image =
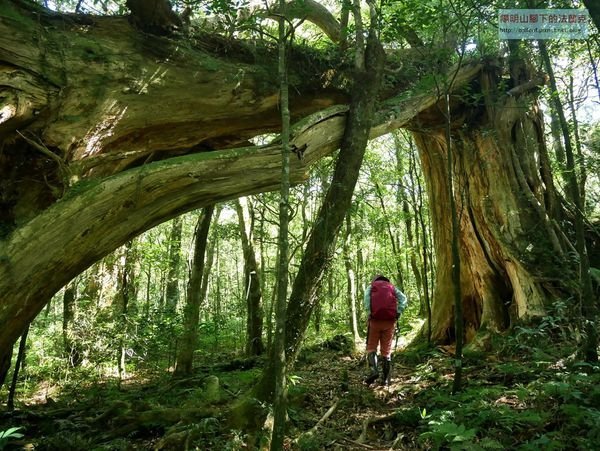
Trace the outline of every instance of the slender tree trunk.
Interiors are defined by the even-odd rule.
[[[282,168],[279,211],[279,229],[277,274],[278,286],[275,311],[276,319],[276,325],[273,345],[270,353],[273,366],[273,384],[274,388],[273,407],[273,427],[270,446],[270,451],[279,451],[283,449],[283,445],[285,433],[287,393],[286,380],[286,351],[285,347],[288,285],[289,225],[289,202],[290,178],[289,159],[290,119],[287,71],[287,30],[285,18],[280,17],[278,41],[279,53],[278,68],[280,87],[281,129],[281,136]],[[285,7],[285,0],[279,0],[279,6],[282,11]]]
[[[335,239],[349,208],[368,140],[370,126],[373,116],[374,103],[379,89],[384,58],[384,53],[373,28],[375,20],[372,18],[372,27],[369,33],[366,55],[366,64],[355,70],[354,87],[351,104],[339,154],[330,187],[313,226],[298,272],[293,284],[287,311],[286,336],[286,366],[292,367],[305,334],[308,323],[317,301],[316,294],[324,273],[324,269],[328,267],[333,257]],[[254,391],[258,399],[272,399],[273,393],[272,381],[273,367],[268,363]]]
[[[309,183],[305,183],[303,187],[303,194],[301,202],[302,226],[302,231],[301,240],[303,244],[306,243],[309,231],[310,218],[308,213],[310,198],[311,200],[310,191],[311,187]]]
[[[145,272],[146,278],[146,283],[145,300],[143,308],[143,316],[147,321],[150,315],[151,295],[150,296],[151,291],[152,277],[152,264],[148,264],[148,267]]]
[[[565,158],[565,154],[561,134],[561,130],[559,120],[557,114],[552,107],[550,110],[550,120],[551,134],[554,142],[552,148],[553,148],[555,157],[561,172],[564,173],[566,164]]]
[[[118,336],[117,357],[117,364],[119,377],[119,381],[123,379],[126,375],[126,346],[128,335],[128,319],[130,304],[134,299],[135,293],[134,257],[135,251],[133,241],[129,241],[122,249],[122,254],[119,260],[118,267],[118,272],[117,291],[115,295],[115,301],[114,305],[116,321],[118,325],[117,338]]]
[[[70,366],[74,367],[79,366],[82,360],[82,355],[80,351],[79,346],[73,339],[72,334],[70,330],[75,316],[75,303],[77,295],[77,279],[75,279],[66,286],[63,295],[63,317],[62,330],[63,338],[64,354],[67,358]]]
[[[367,279],[365,275],[365,259],[363,255],[363,250],[361,242],[357,242],[356,254],[357,264],[357,281],[363,281],[362,283],[359,283],[358,293],[364,293],[366,287],[364,282]],[[357,315],[357,319],[359,326],[366,324],[366,318],[363,317],[366,313],[362,306],[363,298],[361,297],[357,300],[358,304]],[[366,335],[366,328],[364,331]]]
[[[462,194],[455,189],[454,175],[454,163],[451,130],[451,122],[450,95],[446,91],[445,98],[446,137],[447,149],[447,175],[451,217],[451,245],[452,255],[451,259],[452,263],[452,282],[454,306],[455,355],[454,360],[455,371],[452,392],[456,393],[460,391],[462,386],[462,359],[463,337],[463,320],[461,286],[461,265],[459,249],[459,216],[458,207],[455,198],[462,198]],[[461,199],[460,208],[462,209],[463,203]]]
[[[321,331],[321,326],[323,311],[323,304],[318,301],[314,307],[314,311],[312,317],[313,319],[314,331],[318,336]],[[321,299],[323,291],[323,287],[318,287],[316,298]]]
[[[582,152],[579,126],[579,122],[576,115],[574,83],[574,78],[572,74],[569,74],[569,81],[568,98],[570,113],[571,111],[571,127],[572,127],[577,160],[576,166],[579,171],[579,185],[580,189],[581,205],[585,206],[586,190],[585,190],[587,179],[587,172],[585,159]]]
[[[215,262],[217,245],[219,243],[219,239],[217,227],[213,227],[207,247],[203,273],[202,277],[201,294],[203,309],[205,317],[205,321],[209,321],[211,311],[207,297],[209,285],[210,277]],[[215,225],[218,224],[222,210],[222,206],[220,204],[215,206],[212,220]]]
[[[416,170],[416,151],[413,140],[411,138],[409,142],[410,152],[410,167],[411,185],[417,188],[412,190],[412,201],[416,219],[415,227],[418,222],[421,235],[420,243],[420,247],[423,270],[423,290],[424,298],[423,303],[427,327],[427,344],[431,343],[432,323],[432,316],[429,277],[430,271],[429,266],[430,258],[428,234],[428,228],[423,216],[424,203],[423,200],[424,193],[419,174],[415,174]],[[419,231],[415,228],[417,238],[419,238]]]
[[[172,221],[171,228],[168,240],[168,254],[167,258],[168,264],[165,297],[165,306],[167,314],[172,315],[175,313],[180,296],[179,284],[180,280],[181,252],[181,240],[183,224],[183,220],[182,216],[177,216]]]
[[[351,7],[351,0],[342,0],[342,6],[340,24],[340,38],[339,45],[340,51],[344,51],[347,47],[348,26]]]
[[[272,289],[270,299],[268,315],[267,341],[268,345],[268,349],[271,350],[273,345],[274,327],[275,326],[273,321],[275,314],[275,309],[278,287],[278,283],[275,278]]]
[[[26,345],[29,329],[28,325],[21,337],[16,361],[11,384],[9,391],[7,402],[7,409],[11,412],[14,408],[14,400],[20,369],[24,368]]]
[[[415,249],[419,248],[414,239],[412,223],[413,217],[410,210],[408,198],[407,189],[402,181],[404,176],[404,170],[403,157],[398,133],[394,133],[395,151],[397,171],[397,178],[401,181],[398,185],[396,193],[396,198],[397,202],[401,207],[404,219],[409,250],[409,255],[410,265],[414,276],[418,294],[420,300],[422,297],[422,278],[417,261]]]
[[[246,342],[245,351],[248,356],[263,354],[264,346],[262,339],[262,324],[263,320],[262,303],[261,278],[256,260],[254,248],[252,244],[253,238],[253,228],[254,218],[250,218],[250,224],[246,224],[244,207],[239,199],[235,204],[238,220],[244,258],[244,282],[243,286],[247,309],[246,334]]]
[[[216,277],[212,312],[212,318],[214,326],[214,343],[215,349],[219,349],[219,345],[221,326],[222,318],[221,311],[222,289],[222,285],[225,277]],[[221,274],[220,268],[221,262],[221,255],[219,251],[220,242],[217,242],[215,246],[215,265],[217,274]]]
[[[347,300],[349,315],[350,331],[353,335],[353,343],[355,344],[361,341],[360,335],[358,330],[357,311],[356,304],[358,296],[356,286],[356,276],[352,265],[352,261],[350,251],[350,246],[352,226],[351,221],[351,214],[346,214],[346,231],[343,243],[343,255],[346,272],[347,288]]]
[[[12,356],[13,352],[12,345],[11,348],[0,354],[0,386],[2,386],[5,381],[11,366]]]
[[[194,237],[194,251],[191,264],[187,290],[186,306],[184,312],[183,334],[180,341],[180,345],[174,374],[178,376],[191,374],[193,369],[193,355],[196,348],[198,333],[197,328],[199,320],[199,311],[202,300],[202,277],[204,270],[205,253],[207,244],[207,239],[214,208],[212,205],[204,208],[201,216],[199,217]]]

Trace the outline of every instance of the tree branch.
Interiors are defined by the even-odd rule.
[[[295,0],[287,3],[283,13],[287,19],[297,18],[306,20],[314,24],[326,34],[334,43],[338,43],[341,38],[341,28],[340,24],[337,20],[326,7],[315,1],[311,0],[305,0],[299,1]],[[275,17],[280,10],[276,7],[269,10],[268,17]]]

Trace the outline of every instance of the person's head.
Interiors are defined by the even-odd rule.
[[[372,281],[373,282],[380,280],[383,281],[390,282],[390,280],[385,276],[380,274],[376,274]]]

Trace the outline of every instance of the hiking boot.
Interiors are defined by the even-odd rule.
[[[382,385],[387,387],[390,383],[391,377],[391,358],[389,357],[382,357],[383,361]]]
[[[369,385],[377,379],[379,375],[377,363],[377,356],[376,352],[371,352],[367,355],[367,359],[369,366],[370,370],[370,374],[365,378],[365,383]]]

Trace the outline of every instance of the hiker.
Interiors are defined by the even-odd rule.
[[[382,275],[376,275],[364,292],[364,305],[368,315],[368,327],[366,352],[370,371],[364,382],[370,385],[379,377],[377,350],[379,344],[382,363],[382,385],[389,385],[390,379],[392,343],[396,322],[406,307],[407,303],[407,298],[401,291],[392,284],[388,278]]]

